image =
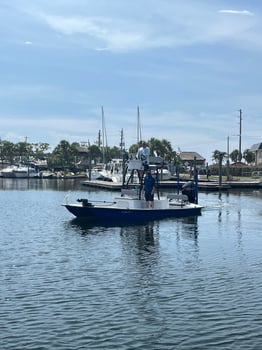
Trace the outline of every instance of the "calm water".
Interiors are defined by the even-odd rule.
[[[123,350],[142,349],[164,350],[169,349],[262,349],[262,234],[261,230],[262,208],[262,191],[235,192],[230,194],[200,193],[199,202],[207,207],[199,218],[174,219],[151,223],[146,226],[98,227],[81,224],[76,220],[61,205],[68,193],[73,201],[79,197],[110,199],[113,193],[90,190],[71,180],[22,180],[0,179],[1,222],[0,269],[0,350],[53,349],[59,350],[82,349],[119,349]]]

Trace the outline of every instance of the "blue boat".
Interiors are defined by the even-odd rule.
[[[112,201],[100,201],[85,199],[77,199],[77,203],[66,203],[62,205],[77,218],[83,218],[92,221],[96,221],[100,223],[107,222],[127,222],[131,223],[142,222],[157,220],[168,218],[177,218],[201,215],[202,206],[198,204],[196,198],[193,194],[197,193],[192,182],[188,183],[182,194],[168,194],[164,197],[160,197],[157,189],[157,198],[154,202],[154,207],[148,207],[146,200],[142,197],[143,177],[145,175],[141,171],[141,165],[136,162],[129,162],[128,166],[129,176],[126,183],[124,179],[120,195],[112,199]],[[140,179],[139,186],[134,187],[134,185],[131,178],[136,170]],[[156,172],[156,183],[158,183],[158,175]]]

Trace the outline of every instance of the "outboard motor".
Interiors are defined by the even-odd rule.
[[[80,198],[82,199],[77,199],[78,202],[82,203],[82,206],[85,207],[89,207],[93,206],[92,203],[89,203],[88,199],[84,199]]]
[[[182,187],[182,193],[183,195],[187,195],[188,199],[190,203],[195,203],[196,201],[196,194],[195,185],[193,181],[188,181],[190,182],[186,182]]]

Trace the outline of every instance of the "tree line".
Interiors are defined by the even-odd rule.
[[[246,149],[243,153],[243,155],[238,149],[235,149],[229,154],[226,153],[228,152],[224,152],[217,150],[216,149],[213,153],[212,158],[217,164],[219,161],[221,157],[222,161],[232,159],[230,160],[234,163],[241,162],[242,159],[244,159],[247,164],[250,165],[255,162],[255,154],[248,149]]]
[[[49,143],[29,143],[25,141],[23,142],[14,143],[4,140],[0,142],[0,154],[2,165],[5,163],[11,164],[20,163],[27,163],[34,160],[46,160],[48,169],[63,169],[67,168],[72,170],[80,164],[83,157],[87,157],[89,160],[89,164],[96,164],[100,162],[108,163],[112,158],[122,158],[126,155],[131,154],[135,155],[139,146],[136,144],[131,145],[128,150],[116,146],[112,147],[104,147],[93,144],[92,145],[88,144],[86,148],[86,153],[82,153],[82,148],[80,144],[76,142],[71,143],[66,140],[62,140],[51,152]],[[152,156],[156,154],[164,159],[164,161],[176,166],[182,166],[182,161],[178,152],[174,151],[171,145],[171,142],[165,139],[160,140],[156,138],[152,138],[147,141],[150,148],[151,154]],[[249,150],[244,150],[243,155],[237,150],[232,151],[228,156],[226,152],[215,150],[212,155],[212,159],[218,164],[220,157],[224,160],[230,158],[232,162],[237,162],[238,160],[243,158],[247,164],[253,164],[255,155]]]

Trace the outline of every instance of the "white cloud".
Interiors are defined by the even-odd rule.
[[[101,47],[101,50],[120,50],[142,48],[146,39],[143,32],[142,24],[136,25],[132,22],[116,18],[84,17],[79,16],[73,17],[68,17],[48,15],[42,13],[40,17],[45,21],[50,28],[66,36],[85,36],[88,44],[88,40],[92,39],[91,43],[93,44],[94,39],[98,41],[98,45],[96,44],[96,49]],[[137,28],[140,27],[140,30]]]
[[[246,10],[231,10],[227,9],[229,10],[220,10],[219,13],[232,14],[241,15],[252,16],[255,14],[250,11]]]
[[[142,2],[140,7],[133,4],[124,7],[120,4],[114,3],[114,11],[108,6],[101,7],[99,15],[95,5],[83,7],[82,13],[77,12],[77,5],[71,15],[56,8],[56,14],[50,9],[27,12],[37,21],[41,21],[58,34],[62,35],[65,41],[69,38],[91,49],[100,50],[123,51],[162,48],[173,48],[190,45],[223,42],[228,38],[238,46],[245,34],[245,42],[249,45],[260,46],[255,38],[259,39],[261,31],[259,18],[255,18],[254,13],[248,10],[239,10],[223,9],[219,11],[211,5],[200,2],[196,7],[194,2],[185,5],[181,2],[171,1],[158,6],[153,2],[151,7],[145,11],[146,2]],[[237,16],[222,16],[218,14],[234,14],[247,16],[246,20],[237,20]]]
[[[110,0],[54,0],[50,1],[34,0],[13,0],[12,5],[6,0],[6,11],[1,15],[0,27],[4,33],[2,40],[7,43],[2,55],[3,60],[0,89],[1,107],[0,120],[2,127],[1,138],[16,130],[18,135],[28,136],[30,142],[45,141],[55,146],[62,138],[72,141],[94,141],[101,127],[99,106],[104,103],[109,146],[118,145],[120,138],[120,129],[124,127],[124,135],[127,147],[136,141],[136,104],[141,106],[142,130],[146,139],[153,137],[165,138],[185,150],[195,150],[206,156],[215,149],[226,150],[226,136],[238,133],[238,119],[230,111],[241,107],[244,111],[243,142],[247,133],[253,136],[246,141],[253,143],[255,132],[261,137],[261,101],[260,90],[261,72],[260,68],[262,44],[261,39],[262,27],[260,3],[248,2],[248,10],[221,9],[221,1],[195,0],[142,0],[136,1]],[[32,45],[32,50],[24,50],[21,45]],[[238,141],[236,137],[231,140],[233,148]],[[107,52],[89,52],[85,49]],[[254,114],[260,114],[255,121]],[[120,51],[126,55],[116,55]],[[141,51],[151,49],[150,53]]]
[[[83,33],[100,37],[103,33],[103,29],[97,24],[95,19],[79,17],[67,17],[47,15],[42,14],[42,17],[50,27],[59,32],[68,35],[79,34]]]

